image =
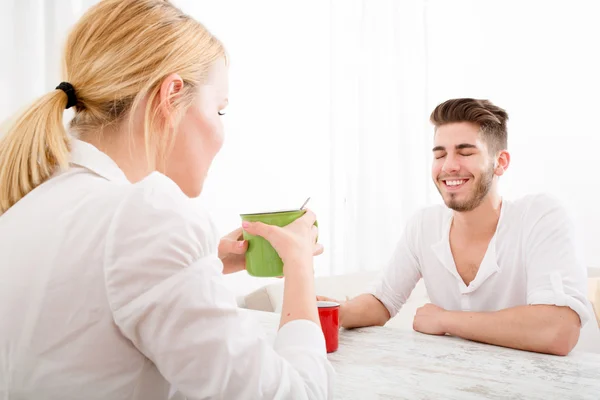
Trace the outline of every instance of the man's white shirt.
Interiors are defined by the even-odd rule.
[[[543,304],[569,307],[579,315],[583,327],[592,317],[590,302],[586,299],[587,285],[587,273],[578,244],[574,225],[564,207],[555,198],[542,194],[527,196],[515,201],[503,200],[498,224],[475,278],[470,284],[466,285],[458,273],[450,247],[449,234],[454,212],[443,205],[431,206],[420,211],[410,219],[389,263],[370,291],[376,297],[383,303],[393,318],[408,298],[419,279],[423,278],[431,303],[448,310],[475,311],[495,311],[517,306]]]

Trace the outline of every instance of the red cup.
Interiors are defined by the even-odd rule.
[[[326,344],[327,353],[335,352],[338,348],[339,342],[339,303],[326,301],[317,301],[317,305],[319,314],[320,321]]]

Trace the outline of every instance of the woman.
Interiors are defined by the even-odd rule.
[[[167,399],[170,383],[190,399],[304,399],[331,398],[332,369],[327,360],[315,302],[312,257],[318,251],[312,211],[283,229],[254,223],[243,228],[270,241],[284,260],[285,293],[280,330],[273,348],[255,332],[255,323],[237,309],[234,296],[224,287],[222,273],[234,270],[236,257],[224,252],[219,256],[210,218],[191,207],[189,197],[200,195],[207,170],[223,142],[222,112],[227,104],[227,70],[225,52],[220,42],[198,23],[164,0],[104,0],[88,11],[73,29],[67,41],[65,60],[67,81],[29,107],[0,141],[0,349],[0,397],[14,399]],[[63,110],[74,106],[75,113],[70,130],[79,140],[72,139],[63,127]]]

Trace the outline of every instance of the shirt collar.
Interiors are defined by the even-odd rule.
[[[503,198],[501,205],[500,214],[496,230],[489,244],[478,271],[473,281],[467,286],[458,273],[450,245],[449,236],[451,226],[453,218],[452,213],[445,219],[442,231],[442,236],[440,240],[430,247],[438,259],[443,265],[459,282],[460,288],[462,293],[468,293],[474,291],[479,287],[491,276],[495,273],[499,272],[500,268],[497,262],[496,245],[497,235],[502,223],[506,207],[506,202]]]
[[[114,181],[129,182],[123,171],[118,166],[109,156],[102,152],[94,146],[86,142],[76,139],[72,139],[71,144],[71,159],[70,164],[85,168],[110,181]]]

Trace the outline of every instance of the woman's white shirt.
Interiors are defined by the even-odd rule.
[[[327,360],[324,339],[319,326],[307,320],[293,321],[280,328],[274,347],[264,339],[256,322],[238,309],[234,295],[224,286],[221,263],[217,256],[217,239],[213,223],[164,175],[154,173],[136,184],[129,183],[124,174],[110,158],[89,144],[74,140],[71,168],[38,187],[0,217],[0,398],[165,400],[171,384],[190,399],[332,399],[333,369]]]

